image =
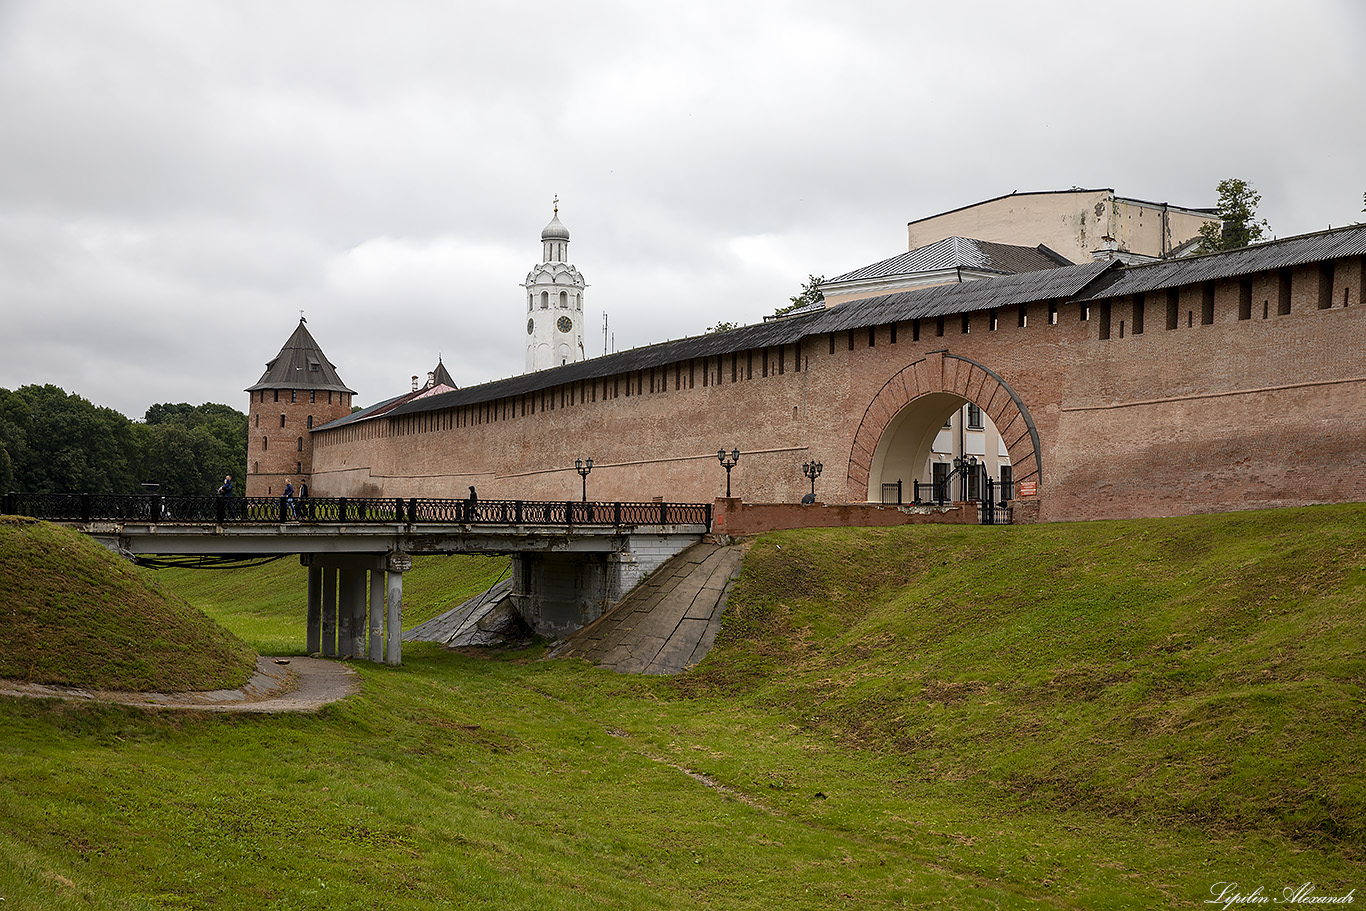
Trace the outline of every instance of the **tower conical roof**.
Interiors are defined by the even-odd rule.
[[[337,391],[356,394],[343,383],[334,366],[326,357],[307,329],[303,317],[298,325],[275,358],[267,363],[265,372],[257,383],[245,390],[249,392],[265,389],[305,389]]]
[[[454,389],[458,387],[439,357],[437,366],[433,372],[433,385],[446,385]]]

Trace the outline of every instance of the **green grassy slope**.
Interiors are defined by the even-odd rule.
[[[15,517],[0,517],[0,604],[5,632],[0,654],[0,677],[28,682],[135,691],[204,690],[239,686],[249,678],[255,666],[255,653],[251,648],[155,581],[149,572],[140,570],[81,535],[58,526]]]
[[[700,672],[677,681],[679,692],[727,694],[750,706],[779,712],[796,727],[902,755],[920,779],[962,781],[1011,805],[1074,808],[1240,830],[1271,831],[1306,843],[1366,847],[1366,767],[1360,757],[1366,714],[1366,509],[1350,506],[1144,521],[986,529],[835,530],[766,535],[749,552],[720,646]]]
[[[767,535],[753,542],[717,647],[698,669],[675,678],[621,676],[572,661],[539,661],[543,648],[470,654],[407,644],[401,669],[355,662],[362,693],[314,715],[222,716],[0,699],[0,894],[6,908],[582,909],[1073,908],[1206,908],[1219,881],[1279,897],[1283,888],[1313,881],[1318,895],[1342,894],[1366,881],[1361,763],[1354,751],[1366,738],[1361,607],[1366,589],[1366,506],[1348,506],[1155,521],[1023,527],[818,530]],[[223,573],[160,571],[156,577],[254,646],[302,643],[301,569],[280,564]],[[421,559],[404,586],[408,626],[503,572],[496,560]]]

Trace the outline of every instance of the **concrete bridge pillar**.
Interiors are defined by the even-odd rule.
[[[321,653],[321,625],[323,594],[323,569],[319,566],[307,566],[307,616],[306,653],[310,655]]]
[[[374,570],[370,571],[368,647],[367,652],[370,661],[379,662],[384,660],[384,625],[387,620],[386,607],[387,573]]]
[[[338,569],[333,566],[323,566],[321,614],[321,646],[318,652],[327,657],[335,657],[337,653],[337,630],[338,610],[337,605]]]
[[[307,648],[310,654],[359,658],[396,665],[401,663],[402,603],[402,573],[411,567],[411,559],[405,554],[353,555],[302,554],[300,559],[308,569]]]
[[[395,552],[388,555],[385,566],[387,580],[387,612],[385,622],[386,644],[384,655],[385,663],[396,666],[401,663],[402,619],[402,574],[411,568],[411,557],[405,553]],[[372,623],[377,623],[377,619],[372,619]]]

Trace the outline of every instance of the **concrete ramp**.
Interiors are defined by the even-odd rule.
[[[500,644],[511,636],[530,634],[517,615],[510,598],[512,582],[505,578],[486,591],[451,610],[402,633],[402,641],[432,641],[450,647]]]
[[[567,638],[553,649],[550,657],[579,657],[622,673],[676,674],[699,662],[712,647],[734,579],[738,576],[743,556],[742,546],[699,543],[670,559],[634,589],[612,610]]]

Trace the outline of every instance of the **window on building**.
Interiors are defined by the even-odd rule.
[[[1049,325],[1057,325],[1058,321],[1058,307],[1056,302],[1050,302],[1048,306],[1048,321]]]
[[[268,447],[268,437],[262,436],[262,449],[267,451]]]
[[[297,440],[297,448],[296,446],[297,451],[303,451],[303,437],[299,437]]]
[[[316,391],[312,389],[309,393],[309,403],[312,404],[316,403]]]
[[[1166,307],[1166,328],[1169,330],[1174,330],[1178,328],[1179,322],[1179,289],[1174,288],[1167,290]]]
[[[286,426],[286,415],[282,413],[280,416],[280,425],[282,428]]]
[[[946,499],[950,498],[951,494],[946,488],[946,484],[949,471],[949,463],[936,461],[932,463],[932,473],[933,495],[937,500],[941,495]]]
[[[274,396],[274,401],[277,402],[279,401],[279,390],[273,390]]]
[[[1202,325],[1211,325],[1214,321],[1215,287],[1213,282],[1205,282],[1202,288]]]
[[[982,409],[974,404],[970,403],[966,406],[967,412],[967,428],[971,430],[982,430],[984,426]]]
[[[314,415],[307,415],[307,428],[312,429],[313,427]]]
[[[302,462],[296,462],[296,474],[302,474]]]
[[[1013,482],[1013,467],[1008,464],[999,466],[1000,476],[1000,491],[999,498],[1003,500],[1014,499]]]

